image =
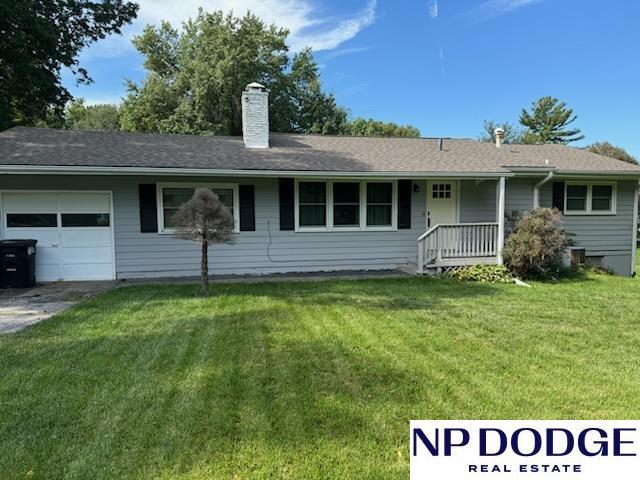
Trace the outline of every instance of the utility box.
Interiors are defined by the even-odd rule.
[[[35,280],[36,270],[35,265],[37,240],[29,239],[15,239],[13,240],[4,240],[0,241],[0,288],[28,288],[35,286]]]

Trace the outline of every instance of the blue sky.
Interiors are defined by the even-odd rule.
[[[484,119],[516,122],[520,109],[541,96],[550,95],[566,100],[578,116],[576,124],[587,137],[582,144],[604,139],[619,144],[640,158],[640,28],[640,2],[620,0],[598,1],[584,0],[276,0],[141,0],[140,18],[119,37],[111,37],[91,47],[81,55],[81,60],[96,82],[89,87],[75,87],[72,77],[65,73],[64,81],[74,95],[86,98],[90,103],[117,102],[124,93],[124,77],[138,82],[144,77],[141,60],[128,40],[146,24],[168,19],[176,24],[197,12],[198,8],[232,10],[240,13],[250,8],[268,23],[276,23],[291,29],[290,46],[294,50],[310,44],[315,49],[325,85],[353,115],[411,124],[420,128],[423,136],[478,137]]]

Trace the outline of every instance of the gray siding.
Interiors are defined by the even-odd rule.
[[[576,248],[585,248],[587,256],[604,256],[604,265],[622,275],[632,275],[632,240],[634,220],[633,215],[633,192],[637,182],[631,181],[617,181],[617,206],[616,215],[573,215],[564,217],[564,224],[567,231],[573,234]],[[550,182],[541,188],[540,197],[541,206],[551,207],[552,201],[552,186]]]
[[[412,193],[412,229],[384,232],[323,232],[319,233],[279,231],[278,179],[274,178],[262,179],[203,178],[76,176],[12,176],[0,178],[0,189],[99,190],[113,190],[116,268],[118,278],[177,276],[189,276],[198,274],[200,250],[197,245],[159,233],[141,233],[138,206],[138,183],[186,181],[220,183],[229,182],[255,185],[256,205],[256,232],[239,232],[236,245],[215,245],[210,250],[211,274],[259,274],[279,272],[296,272],[326,270],[388,269],[416,261],[416,238],[425,231],[425,213],[424,182],[419,182],[421,191]]]
[[[210,256],[211,273],[216,274],[260,274],[264,273],[396,268],[416,261],[416,238],[425,231],[425,181],[417,181],[420,190],[412,194],[412,229],[384,232],[323,232],[319,233],[279,231],[278,179],[274,178],[249,179],[110,176],[73,176],[5,175],[0,178],[0,189],[47,190],[108,190],[113,191],[116,268],[118,278],[181,276],[197,275],[199,266],[199,249],[197,245],[158,233],[141,233],[138,206],[138,184],[177,181],[242,183],[255,185],[256,203],[256,232],[239,232],[237,245],[212,246]],[[604,256],[606,265],[620,274],[629,275],[631,271],[632,202],[634,181],[619,181],[617,196],[617,216],[596,216],[566,217],[565,224],[580,247],[586,248],[588,255]],[[465,223],[495,221],[496,183],[493,179],[484,181],[462,180],[460,184],[460,220]],[[507,179],[506,194],[506,212],[517,210],[521,213],[531,208],[533,186],[539,179],[519,179]],[[551,205],[551,187],[548,183],[541,191],[541,205]]]
[[[495,222],[496,218],[497,184],[496,180],[486,180],[479,183],[473,180],[464,180],[460,182],[460,223],[472,223]]]

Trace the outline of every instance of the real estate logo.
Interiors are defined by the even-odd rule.
[[[449,421],[415,420],[410,422],[410,456],[411,480],[464,480],[482,478],[523,479],[538,478],[592,480],[607,478],[622,480],[637,479],[640,471],[640,421]]]

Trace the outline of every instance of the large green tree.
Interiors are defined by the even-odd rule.
[[[87,71],[78,64],[78,55],[81,49],[112,33],[120,33],[121,27],[135,18],[138,6],[134,3],[121,0],[90,1],[86,0],[1,0],[0,8],[0,130],[16,124],[33,125],[43,121],[52,122],[47,117],[61,115],[65,105],[71,98],[69,91],[62,85],[60,75],[62,68],[67,67],[75,74],[79,83],[90,83],[91,79]]]
[[[134,39],[134,45],[145,57],[144,65],[149,73],[141,85],[129,84],[129,93],[122,107],[122,127],[127,130],[202,134],[207,133],[238,135],[242,132],[240,94],[246,85],[253,81],[259,81],[271,90],[271,116],[275,118],[272,124],[286,130],[290,128],[288,117],[293,109],[288,98],[290,88],[286,81],[286,72],[289,62],[285,41],[288,31],[272,26],[267,26],[251,13],[239,18],[219,12],[207,13],[201,10],[195,19],[187,21],[180,32],[164,21],[159,27],[147,26],[142,34]]]
[[[309,48],[291,56],[286,45],[287,31],[272,25],[268,26],[250,13],[241,18],[219,12],[207,13],[201,10],[197,17],[186,22],[179,31],[166,21],[157,27],[147,26],[143,33],[134,39],[134,45],[145,58],[144,65],[149,73],[141,84],[129,83],[127,96],[121,110],[121,127],[127,131],[238,135],[242,133],[241,116],[241,93],[247,84],[256,80],[266,86],[270,93],[270,127],[272,131],[329,134],[381,134],[399,136],[413,136],[419,134],[416,128],[377,123],[373,120],[349,122],[347,110],[338,105],[334,96],[323,90],[317,63]]]
[[[120,114],[118,106],[109,104],[85,105],[84,99],[80,98],[70,102],[65,111],[64,127],[68,129],[79,130],[112,131],[118,131],[120,128]]]
[[[588,146],[587,149],[592,152],[603,155],[623,161],[628,163],[637,164],[638,160],[633,156],[627,152],[624,148],[616,146],[608,142],[604,141],[605,142],[596,142]]]
[[[365,119],[360,117],[353,120],[346,125],[344,133],[355,136],[367,136],[390,137],[403,137],[416,138],[420,137],[420,132],[417,128],[410,125],[401,125],[391,122],[384,122],[372,119]]]
[[[520,123],[527,129],[524,134],[524,139],[525,143],[553,143],[566,144],[584,139],[580,129],[569,127],[578,118],[573,114],[573,110],[567,107],[566,103],[555,98],[547,96],[543,97],[532,103],[531,111],[523,109],[520,115]]]

